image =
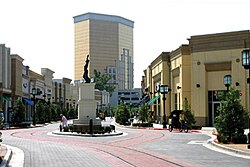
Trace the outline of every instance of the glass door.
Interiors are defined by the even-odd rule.
[[[213,106],[212,113],[213,117],[212,115],[212,126],[214,126],[215,120],[215,118],[219,115],[218,108],[220,106],[220,102],[213,102]]]
[[[217,90],[219,91],[208,91],[208,125],[212,127],[214,126],[216,116],[218,116],[218,114],[219,114],[217,110],[220,105],[220,102],[218,97],[226,91]]]

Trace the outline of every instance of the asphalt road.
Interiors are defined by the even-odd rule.
[[[209,138],[209,137],[203,134],[194,132],[182,133],[175,131],[171,133],[165,130],[151,130],[143,129],[115,128],[119,131],[122,131],[124,134],[120,136],[98,137],[82,137],[72,136],[52,135],[51,132],[57,130],[59,124],[50,124],[50,125],[43,127],[27,129],[5,130],[3,131],[3,144],[10,145],[16,147],[22,150],[24,154],[24,167],[39,167],[43,166],[50,167],[58,166],[62,167],[71,166],[78,167],[88,166],[101,167],[118,166],[122,167],[133,166],[154,167],[161,166],[218,166],[223,167],[232,166],[236,167],[249,166],[250,160],[221,153],[214,151],[203,146]]]

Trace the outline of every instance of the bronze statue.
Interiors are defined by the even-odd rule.
[[[88,76],[88,69],[89,59],[89,55],[87,55],[87,56],[84,67],[84,72],[83,77],[85,81],[85,83],[90,83],[90,78]]]

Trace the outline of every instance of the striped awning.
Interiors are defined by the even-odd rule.
[[[159,95],[155,97],[154,98],[147,102],[147,106],[149,106],[154,103],[154,102],[160,98],[160,95]]]

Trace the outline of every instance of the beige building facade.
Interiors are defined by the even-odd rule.
[[[134,64],[133,55],[133,30],[134,22],[130,20],[123,18],[119,16],[99,14],[95,13],[87,13],[74,17],[75,33],[75,60],[74,79],[78,80],[82,79],[84,68],[85,63],[87,55],[90,55],[89,70],[89,76],[93,78],[95,69],[103,73],[105,72],[112,75],[112,83],[116,83],[118,85],[118,89],[133,89],[133,68]]]
[[[170,78],[169,73],[170,75],[170,57],[169,52],[162,52],[148,67],[144,72],[145,76],[144,79],[146,80],[142,81],[145,83],[146,92],[143,92],[152,100],[147,104],[152,112],[153,116],[153,119],[157,122],[155,123],[159,123],[163,122],[164,109],[162,103],[163,105],[163,100],[162,96],[159,91],[159,86],[162,85],[168,85],[170,89],[171,87]],[[164,96],[166,96],[165,107],[166,105],[165,111],[166,115],[169,115],[171,108],[170,102],[171,94],[172,93],[169,93]]]
[[[198,125],[199,124],[212,126],[214,123],[214,119],[218,113],[216,110],[220,103],[218,99],[219,94],[226,91],[226,88],[223,81],[225,75],[232,75],[232,86],[236,89],[240,90],[241,94],[240,98],[243,106],[249,111],[249,88],[247,82],[248,75],[248,71],[244,69],[242,65],[241,54],[242,50],[250,47],[250,33],[247,29],[247,31],[243,31],[223,33],[196,36],[192,36],[189,40],[191,51],[191,102],[192,100],[191,106],[192,110],[195,114]]]
[[[170,64],[171,71],[170,71],[171,91],[171,111],[176,110],[182,110],[183,108],[183,103],[184,99],[187,99],[190,104],[191,102],[191,79],[190,81],[191,75],[191,66],[190,62],[191,60],[190,53],[190,49],[189,45],[183,45],[178,48],[170,53]]]
[[[144,72],[144,76],[143,85],[149,92],[153,93],[156,85],[168,84],[171,89],[167,98],[167,105],[169,109],[167,113],[167,118],[172,110],[183,110],[183,103],[184,99],[187,99],[196,120],[196,125],[207,126],[213,126],[215,118],[218,115],[217,108],[220,104],[218,96],[228,90],[224,84],[224,77],[229,74],[233,80],[231,86],[240,91],[240,96],[241,102],[245,109],[249,112],[249,86],[247,83],[247,79],[249,75],[248,70],[245,70],[242,65],[241,54],[242,50],[250,47],[250,32],[248,31],[243,31],[222,33],[203,35],[191,36],[188,45],[182,45],[175,50],[169,53],[169,70],[166,68],[161,71],[155,69],[161,69],[156,66],[152,66],[157,59],[154,60],[151,64]],[[152,107],[149,109],[154,110],[154,113],[159,113],[163,116],[162,101],[159,101],[158,107]]]

